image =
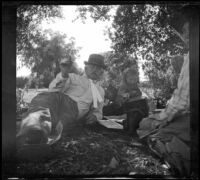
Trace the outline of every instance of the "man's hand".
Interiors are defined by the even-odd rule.
[[[87,125],[91,125],[97,123],[98,121],[97,122],[97,117],[95,115],[91,114],[89,114],[86,119],[86,123]]]
[[[130,97],[129,93],[125,93],[123,95],[122,93],[122,97],[125,99],[128,99]]]
[[[70,68],[69,70],[61,71],[61,74],[64,79],[68,78],[69,76]]]
[[[62,79],[56,83],[56,88],[63,88],[65,85],[67,79],[65,78]]]

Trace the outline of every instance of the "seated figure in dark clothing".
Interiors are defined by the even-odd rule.
[[[127,100],[128,99],[136,99],[141,98],[142,94],[138,86],[139,78],[138,73],[134,66],[132,66],[132,67],[125,70],[123,74],[122,81],[120,85],[118,93],[117,102],[120,104]]]
[[[118,92],[117,88],[110,84],[105,90],[105,98],[106,102],[103,108],[103,115],[106,116],[110,116],[115,115],[117,116],[123,114],[121,106],[116,102],[116,97],[117,99]]]
[[[127,114],[127,118],[124,122],[124,130],[125,130],[132,134],[132,133],[136,134],[136,130],[139,126],[139,123],[142,118],[147,116],[148,114],[148,109],[147,100],[142,98],[142,93],[138,86],[139,79],[137,70],[136,70],[134,66],[133,67],[126,69],[123,73],[122,80],[119,87],[119,90],[115,89],[117,90],[112,89],[112,93],[111,94],[117,91],[117,94],[115,99],[108,105],[103,107],[103,115],[106,116],[118,115]]]

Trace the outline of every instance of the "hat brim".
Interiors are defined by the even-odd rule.
[[[88,65],[89,64],[98,66],[103,68],[104,69],[108,68],[104,65],[100,65],[95,63],[91,63],[86,61],[84,61],[84,64]]]
[[[70,65],[72,63],[70,62],[60,62],[60,65],[65,64],[66,65]]]

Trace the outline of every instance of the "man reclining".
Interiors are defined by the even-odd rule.
[[[90,124],[97,122],[97,119],[102,119],[102,110],[104,98],[104,89],[97,83],[103,75],[105,67],[104,60],[103,56],[96,54],[91,54],[88,61],[84,63],[86,64],[85,70],[85,74],[81,76],[70,72],[71,66],[69,62],[70,60],[70,56],[61,60],[60,64],[61,72],[56,77],[49,85],[49,91],[41,93],[34,97],[30,104],[29,110],[26,117],[22,121],[17,137],[19,144],[34,144],[45,143],[52,144],[59,140],[61,136],[63,128],[66,129],[75,123],[78,122]]]

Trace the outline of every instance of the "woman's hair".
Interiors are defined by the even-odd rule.
[[[128,68],[124,71],[123,75],[124,73],[123,78],[123,82],[126,84],[128,84],[127,79],[128,75],[137,76],[138,78],[138,73],[135,67],[130,67],[132,68]]]

